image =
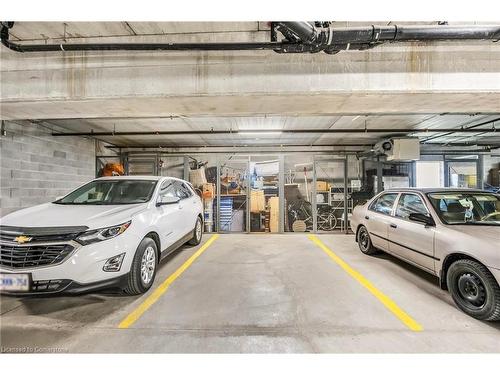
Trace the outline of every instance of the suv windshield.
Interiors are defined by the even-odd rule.
[[[427,195],[436,212],[444,223],[449,224],[465,224],[488,225],[500,225],[500,196],[489,193],[448,192],[441,192],[437,193],[429,193]]]
[[[126,204],[143,203],[150,200],[157,182],[152,180],[96,180],[85,185],[72,192],[63,198],[53,202],[57,204],[82,205],[119,205]]]

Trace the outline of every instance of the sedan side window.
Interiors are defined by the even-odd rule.
[[[408,219],[411,213],[419,213],[427,215],[428,213],[425,205],[422,200],[418,195],[412,194],[407,194],[405,193],[400,196],[396,209],[396,213],[395,216],[405,219]]]
[[[387,215],[391,215],[392,209],[395,201],[398,195],[398,193],[388,193],[381,196],[371,204],[370,209],[370,210]]]

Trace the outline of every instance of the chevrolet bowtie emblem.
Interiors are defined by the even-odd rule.
[[[28,242],[32,240],[32,237],[23,236],[19,236],[15,238],[14,237],[14,241],[18,243],[18,244],[22,244]]]

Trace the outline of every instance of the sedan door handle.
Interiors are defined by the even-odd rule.
[[[393,228],[397,228],[397,225],[396,224],[392,224],[391,222],[390,227]]]

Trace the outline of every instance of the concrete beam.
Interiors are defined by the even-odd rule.
[[[163,117],[183,115],[188,116],[236,116],[271,115],[275,114],[288,115],[386,114],[411,113],[420,114],[443,113],[500,113],[500,93],[419,93],[407,92],[385,93],[342,93],[334,94],[328,93],[306,93],[287,95],[281,94],[225,95],[168,97],[94,98],[46,100],[21,100],[1,102],[1,119],[38,119],[95,118],[152,117],[159,116]]]
[[[354,113],[429,113],[500,112],[500,50],[496,44],[488,42],[442,43],[417,43],[386,45],[364,52],[344,52],[333,56],[322,54],[282,55],[271,52],[193,53],[141,53],[127,52],[20,54],[1,48],[1,117],[7,119],[23,119],[118,117],[186,115],[319,114]],[[146,36],[150,39],[158,36]]]

